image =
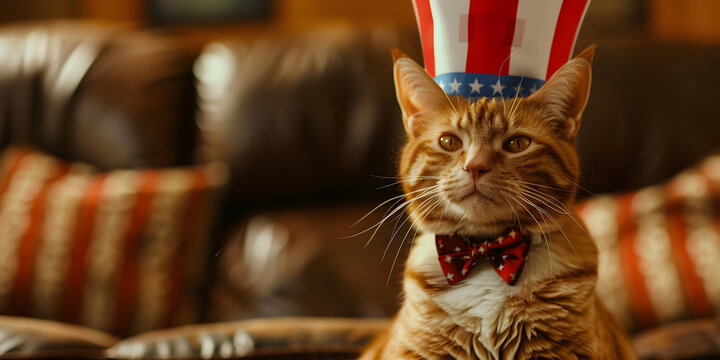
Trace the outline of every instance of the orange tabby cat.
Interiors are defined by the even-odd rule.
[[[372,343],[360,359],[635,359],[629,340],[595,294],[597,271],[597,248],[572,209],[579,173],[575,146],[577,133],[589,94],[594,47],[590,47],[557,71],[539,91],[525,99],[481,99],[473,103],[462,97],[449,97],[420,66],[402,53],[395,51],[394,78],[408,140],[403,152],[400,169],[410,217],[422,234],[416,238],[407,262],[404,277],[404,303],[389,329]],[[493,241],[501,242],[506,229],[516,229],[526,241],[525,261],[516,272],[501,278],[505,257],[479,260],[472,269],[459,270],[467,277],[450,286],[453,275],[441,268],[438,252],[444,237],[457,237],[474,246],[472,253],[484,252]]]

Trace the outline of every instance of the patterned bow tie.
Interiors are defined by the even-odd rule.
[[[468,238],[452,236],[436,235],[436,247],[440,263],[448,283],[452,285],[465,278],[481,259],[488,259],[495,270],[506,283],[513,286],[521,274],[530,246],[530,239],[522,236],[517,229],[510,229],[498,237],[490,240],[484,239],[471,245]]]

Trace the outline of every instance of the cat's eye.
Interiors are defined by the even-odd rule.
[[[439,139],[439,145],[444,149],[448,151],[452,152],[456,151],[462,147],[462,142],[456,135],[444,134]]]
[[[523,151],[528,148],[531,143],[531,139],[526,136],[516,136],[506,141],[504,145],[503,144],[503,149],[509,152],[514,153],[518,153]]]

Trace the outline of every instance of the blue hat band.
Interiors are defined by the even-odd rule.
[[[482,97],[514,97],[519,94],[520,97],[527,97],[541,88],[545,81],[533,78],[510,75],[495,75],[476,73],[455,72],[437,75],[434,79],[448,95],[462,95],[474,101]]]

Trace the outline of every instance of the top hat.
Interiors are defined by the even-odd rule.
[[[445,92],[451,95],[462,95],[469,98],[529,96],[536,91],[563,65],[570,59],[580,27],[590,0],[412,0],[420,32],[426,70],[436,81]]]

